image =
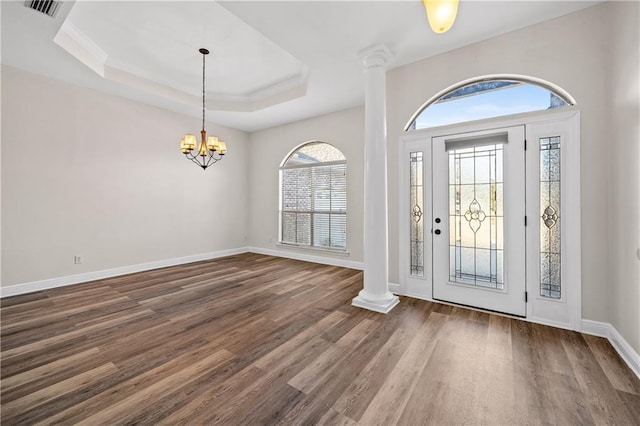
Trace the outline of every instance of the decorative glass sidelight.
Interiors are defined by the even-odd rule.
[[[560,137],[540,138],[540,252],[540,296],[556,299],[561,299],[561,257],[560,252],[561,240],[560,217]]]
[[[449,270],[449,280],[452,282],[502,290],[504,286],[503,275],[503,156],[503,144],[492,144],[449,150],[449,239],[450,243]]]
[[[410,225],[410,275],[424,277],[424,229],[423,210],[424,206],[423,201],[423,152],[410,152],[410,212],[411,216]]]

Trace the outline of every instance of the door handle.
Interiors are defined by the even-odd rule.
[[[438,223],[442,222],[441,221],[441,219],[439,218],[435,218],[435,222]]]
[[[439,229],[437,229],[434,231],[436,235],[440,235],[441,234],[441,230]]]

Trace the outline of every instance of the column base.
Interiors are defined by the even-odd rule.
[[[388,292],[388,297],[378,299],[368,298],[362,295],[364,289],[359,295],[352,300],[352,306],[358,307],[385,314],[391,311],[399,302],[399,297]]]

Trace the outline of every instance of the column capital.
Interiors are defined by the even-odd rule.
[[[366,69],[374,67],[381,67],[386,68],[392,59],[393,55],[389,49],[384,45],[376,45],[365,49],[359,52],[358,54],[362,61],[364,68]]]

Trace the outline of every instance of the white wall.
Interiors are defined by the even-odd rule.
[[[179,149],[179,141],[186,132],[198,133],[201,125],[200,120],[39,76],[9,67],[2,67],[2,287],[35,281],[246,246],[247,233],[248,175],[246,166],[248,154],[248,134],[210,123],[206,126],[227,141],[229,152],[224,160],[205,171],[184,159]],[[84,262],[80,266],[73,263],[74,255],[82,255]]]
[[[364,170],[363,166],[364,134],[364,108],[355,108],[252,133],[250,137],[250,218],[249,233],[252,246],[270,250],[283,250],[292,253],[304,253],[319,256],[347,260],[351,262],[363,262],[363,208]],[[332,144],[342,151],[347,160],[347,243],[348,257],[326,253],[311,252],[303,249],[285,248],[276,246],[279,238],[278,222],[279,180],[278,168],[286,156],[298,145],[313,140],[325,141]]]
[[[356,108],[257,132],[250,135],[209,123],[208,127],[228,140],[229,155],[223,162],[204,172],[182,158],[176,146],[185,130],[198,131],[199,120],[4,67],[2,71],[2,286],[248,245],[278,251],[278,165],[289,151],[305,141],[320,140],[334,144],[346,155],[348,163],[348,261],[362,262],[364,110]],[[636,351],[640,351],[640,264],[634,255],[640,240],[638,201],[640,197],[638,107],[638,2],[609,2],[588,9],[389,71],[387,81],[390,282],[398,282],[398,141],[407,120],[424,101],[443,88],[468,78],[493,73],[516,73],[542,78],[564,87],[576,98],[581,115],[583,318],[613,323]],[[75,254],[85,257],[82,266],[71,263]]]
[[[608,271],[608,236],[607,223],[611,220],[607,204],[609,147],[608,104],[608,24],[601,19],[608,18],[608,10],[605,4],[501,36],[392,70],[388,72],[387,85],[389,200],[389,224],[390,282],[398,282],[398,148],[399,138],[408,119],[431,96],[450,85],[472,77],[497,73],[523,74],[544,79],[559,85],[574,96],[581,111],[582,223],[582,238],[583,318],[608,322],[609,316],[608,307],[610,278]]]
[[[608,204],[609,259],[608,278],[606,282],[611,284],[610,307],[611,322],[638,354],[640,351],[640,260],[636,256],[636,250],[640,249],[640,57],[639,49],[640,43],[640,2],[614,2],[611,7],[611,58],[610,62],[611,108],[610,112],[611,136],[607,139],[610,151],[610,188]]]

